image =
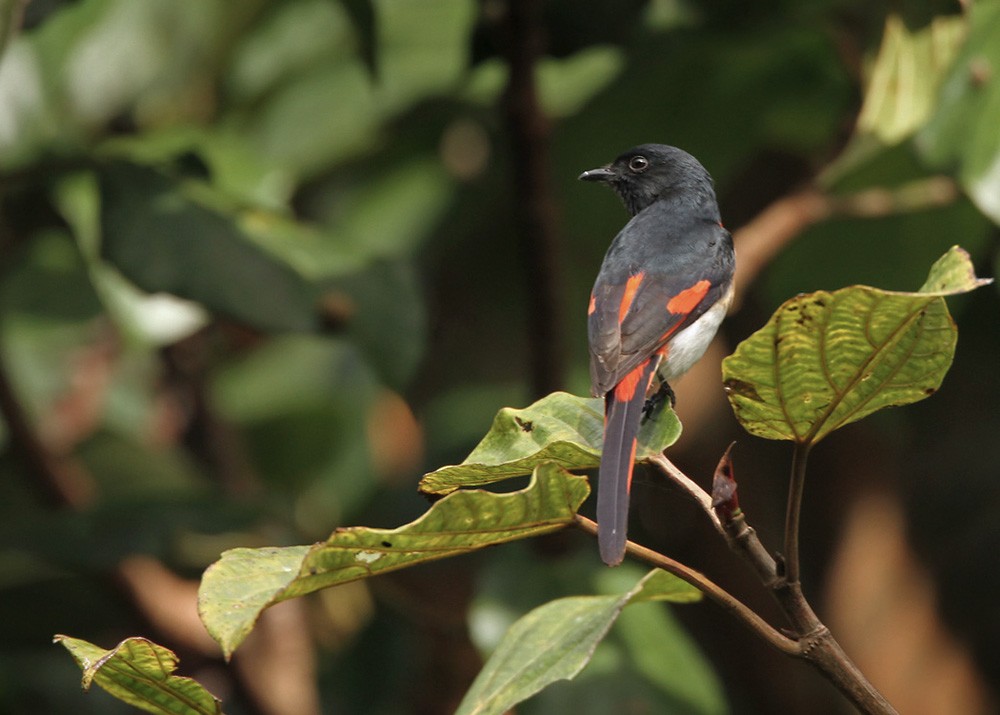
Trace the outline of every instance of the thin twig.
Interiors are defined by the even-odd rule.
[[[763,619],[755,612],[701,573],[660,553],[629,540],[626,544],[626,552],[637,558],[674,575],[693,586],[734,616],[776,649],[789,655],[802,656],[802,649],[798,642],[782,634]],[[578,514],[574,517],[576,525],[593,536],[597,535],[597,523]]]

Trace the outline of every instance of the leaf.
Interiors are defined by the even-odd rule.
[[[543,462],[554,462],[566,469],[587,469],[598,467],[603,436],[603,400],[596,398],[584,398],[556,391],[524,409],[504,408],[498,412],[489,432],[461,465],[446,466],[424,476],[418,488],[425,493],[448,493],[461,487],[479,486],[530,473],[533,468]],[[655,419],[647,421],[640,430],[637,458],[640,462],[661,452],[675,442],[680,434],[681,426],[673,411],[665,407]]]
[[[653,600],[688,602],[701,599],[700,591],[658,568],[649,573],[630,590],[620,595],[567,597],[550,602],[533,610],[512,625],[477,677],[458,709],[457,715],[476,715],[501,714],[540,691],[553,682],[572,679],[587,665],[597,647],[626,605],[633,602]]]
[[[248,635],[260,613],[273,604],[331,586],[430,561],[466,553],[484,547],[555,531],[570,523],[589,491],[586,479],[569,474],[550,462],[538,467],[528,488],[503,495],[482,491],[458,491],[437,502],[420,518],[395,530],[355,527],[336,530],[327,541],[315,545],[261,549],[236,549],[228,551],[205,572],[199,591],[199,611],[207,629],[228,657]]]
[[[891,292],[865,286],[855,286],[832,292],[822,291],[790,299],[777,310],[765,327],[745,340],[723,363],[723,378],[730,402],[742,426],[756,436],[813,444],[840,427],[860,419],[880,409],[919,401],[937,391],[952,361],[957,333],[942,296],[971,291],[989,281],[975,278],[968,255],[957,246],[935,263],[923,288],[917,293]]]
[[[63,635],[56,635],[53,642],[62,644],[70,653],[83,671],[82,687],[86,692],[94,682],[116,698],[147,712],[171,715],[222,715],[220,701],[193,679],[172,675],[179,660],[173,652],[144,638],[134,637],[124,640],[111,650],[105,650],[89,642]]]
[[[9,43],[17,33],[20,28],[20,26],[25,4],[24,0],[0,0],[0,60],[2,60],[5,51]]]
[[[966,28],[965,18],[960,15],[935,17],[931,22],[919,30],[911,32],[898,14],[892,14],[887,17],[882,42],[873,67],[858,120],[857,133],[873,135],[887,145],[893,145],[907,138],[923,125],[933,110],[938,86],[960,47]]]
[[[281,260],[258,247],[238,228],[235,218],[211,207],[166,175],[149,168],[121,162],[110,165],[102,174],[100,183],[102,207],[101,228],[103,236],[102,255],[140,288],[151,293],[165,292],[203,304],[208,308],[266,330],[310,330],[316,326],[315,297],[307,281]]]
[[[970,5],[968,38],[941,87],[935,112],[917,138],[917,145],[924,159],[935,167],[956,172],[961,183],[979,209],[1000,225],[1000,133],[996,130],[1000,122],[1000,3],[981,2]]]

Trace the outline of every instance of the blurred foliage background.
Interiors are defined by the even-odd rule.
[[[145,635],[179,652],[184,674],[196,676],[236,713],[447,713],[453,708],[504,628],[524,611],[554,597],[618,587],[638,572],[607,572],[584,534],[563,534],[334,589],[274,608],[228,667],[196,619],[198,575],[225,547],[308,543],[343,525],[398,526],[427,508],[414,487],[422,472],[463,459],[504,404],[522,405],[555,388],[588,393],[584,308],[602,254],[626,217],[616,198],[574,179],[638,142],[666,142],[692,151],[713,174],[741,262],[739,304],[709,355],[677,388],[685,435],[671,456],[704,484],[732,438],[743,506],[767,544],[779,543],[789,449],[742,435],[722,397],[718,361],[794,293],[856,283],[915,290],[934,259],[956,242],[969,250],[982,276],[995,274],[1000,216],[1000,9],[995,1],[879,3],[837,0],[751,4],[717,0],[0,0],[0,441],[0,711],[12,713],[128,713],[103,693],[80,694],[77,666],[49,640],[58,631],[110,646],[128,635]],[[956,363],[939,396],[844,429],[815,452],[805,501],[803,549],[805,588],[844,646],[902,713],[991,713],[1000,680],[996,503],[1000,328],[997,291],[991,287],[951,303],[961,332]],[[768,650],[710,604],[669,610],[653,604],[626,614],[582,676],[523,705],[523,713],[845,713],[840,697],[811,670]],[[638,474],[633,537],[703,570],[766,614],[776,611],[672,487]]]

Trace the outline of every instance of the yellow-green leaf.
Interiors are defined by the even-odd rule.
[[[440,500],[417,520],[395,529],[352,528],[338,529],[326,541],[314,545],[279,548],[229,550],[205,572],[199,592],[199,612],[206,627],[228,657],[249,633],[261,612],[275,603],[328,587],[433,560],[466,553],[483,547],[555,531],[569,524],[590,490],[585,478],[570,474],[548,462],[536,468],[530,485],[521,491],[499,494],[478,490],[458,491]]]
[[[93,682],[115,697],[144,711],[164,715],[222,715],[220,701],[193,679],[173,675],[179,660],[173,652],[144,638],[136,637],[126,639],[109,651],[89,642],[63,635],[58,635],[53,639],[68,650],[83,672],[82,684],[86,692]]]
[[[448,493],[462,487],[479,486],[530,473],[535,466],[544,462],[554,462],[566,469],[587,469],[598,467],[603,437],[603,399],[577,397],[563,392],[554,392],[524,409],[506,408],[499,411],[489,432],[461,465],[446,466],[424,476],[419,488],[426,493]],[[665,406],[655,418],[647,421],[640,430],[637,458],[640,462],[661,452],[676,441],[681,431],[681,426],[672,410]]]
[[[976,278],[967,254],[957,246],[935,263],[923,288],[915,293],[891,292],[865,286],[855,286],[832,292],[822,291],[796,297],[783,304],[761,330],[746,339],[723,364],[723,379],[731,405],[744,428],[757,436],[814,444],[834,430],[885,407],[903,405],[923,399],[937,391],[952,361],[958,333],[942,296],[970,291],[989,281]]]

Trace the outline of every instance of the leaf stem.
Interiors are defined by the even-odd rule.
[[[811,445],[805,442],[796,442],[794,447],[786,513],[784,541],[785,577],[790,584],[798,584],[800,580],[799,543],[799,534],[802,500],[804,489],[805,473],[809,450]]]
[[[800,643],[782,634],[751,609],[701,573],[658,552],[631,541],[626,541],[626,552],[637,558],[674,575],[698,589],[708,597],[734,616],[775,648],[789,655],[803,656],[802,647]],[[592,535],[597,536],[597,523],[578,514],[574,517],[576,525]]]

